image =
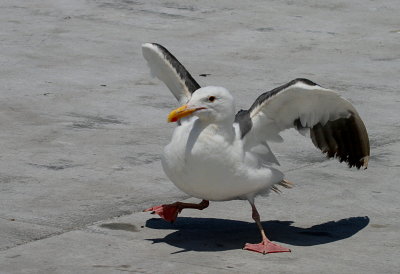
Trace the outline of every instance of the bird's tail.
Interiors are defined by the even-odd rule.
[[[295,184],[287,180],[283,179],[282,181],[276,184],[271,187],[271,190],[277,193],[281,193],[282,192],[278,187],[278,186],[282,186],[282,187],[290,189],[291,187],[292,189],[294,185]]]

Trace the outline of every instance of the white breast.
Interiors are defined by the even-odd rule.
[[[218,129],[212,126],[205,128],[199,127],[195,121],[191,121],[184,123],[175,130],[171,143],[165,148],[162,160],[163,167],[165,172],[172,182],[180,189],[191,196],[208,200],[228,200],[243,196],[247,194],[263,190],[271,185],[270,179],[275,176],[274,181],[281,179],[281,176],[276,176],[273,169],[264,168],[255,170],[246,166],[243,161],[244,155],[241,140],[236,138],[232,127],[232,134],[218,134]]]

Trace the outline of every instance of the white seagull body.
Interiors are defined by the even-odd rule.
[[[218,201],[230,200],[239,198],[244,199],[252,199],[256,194],[268,191],[273,185],[283,181],[283,174],[270,166],[260,164],[258,160],[250,151],[246,150],[245,143],[240,134],[240,129],[234,122],[234,111],[233,104],[229,104],[232,108],[224,112],[228,118],[218,122],[208,123],[207,119],[203,120],[197,117],[192,117],[181,122],[181,125],[176,128],[170,144],[165,148],[162,160],[163,168],[170,180],[174,182],[177,187],[186,193],[194,197],[207,200]],[[216,100],[222,100],[222,94],[233,100],[226,89],[217,87],[206,87],[197,90],[191,101],[192,102],[199,98],[220,95],[212,104],[217,104]]]
[[[155,212],[168,221],[174,221],[178,213],[184,208],[193,208],[202,209],[208,206],[208,201],[222,201],[236,199],[248,199],[253,209],[253,216],[260,229],[263,240],[259,245],[247,244],[245,249],[265,253],[290,251],[267,240],[261,225],[259,215],[254,204],[254,197],[259,194],[268,193],[271,189],[276,190],[276,185],[290,187],[283,174],[273,166],[279,164],[266,141],[282,141],[279,132],[292,127],[302,131],[309,131],[313,144],[329,157],[335,157],[351,166],[367,167],[369,155],[369,139],[364,125],[353,105],[333,91],[324,88],[306,79],[296,79],[282,86],[260,95],[249,109],[235,113],[235,103],[231,94],[225,88],[212,86],[201,88],[183,66],[167,49],[156,43],[147,43],[142,46],[143,54],[149,65],[153,75],[163,81],[177,99],[183,106],[171,112],[168,118],[169,122],[178,122],[170,144],[165,147],[162,159],[163,169],[171,181],[182,191],[192,196],[204,200],[199,204],[176,203],[147,209]]]

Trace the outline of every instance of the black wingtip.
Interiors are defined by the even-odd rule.
[[[323,126],[319,123],[312,127],[310,131],[311,138],[315,146],[322,150],[326,154],[328,158],[336,158],[341,162],[346,162],[349,168],[355,167],[360,170],[362,167],[367,168],[370,154],[370,151],[368,135],[364,125],[358,115],[354,113],[349,117],[347,118],[341,118],[333,121],[329,121]]]

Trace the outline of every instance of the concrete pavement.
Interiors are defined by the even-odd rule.
[[[0,273],[222,273],[226,272],[323,273],[399,273],[399,193],[400,131],[399,115],[400,33],[398,1],[250,1],[131,1],[123,0],[19,1],[5,0],[0,3],[0,71],[0,144]],[[199,212],[187,210],[173,226],[141,211],[149,206],[189,198],[170,183],[162,171],[159,158],[173,131],[173,124],[166,124],[166,115],[177,103],[164,85],[150,77],[139,47],[143,42],[157,42],[167,47],[188,69],[201,85],[220,85],[229,89],[237,99],[238,108],[248,108],[259,94],[297,77],[308,78],[323,86],[337,90],[354,104],[364,120],[370,135],[372,156],[368,170],[357,171],[325,158],[309,141],[294,131],[284,132],[285,143],[271,145],[287,177],[296,184],[295,188],[256,201],[270,237],[291,248],[293,252],[265,256],[241,250],[244,243],[258,241],[258,232],[251,218],[249,205],[243,201],[212,203],[209,209]]]

